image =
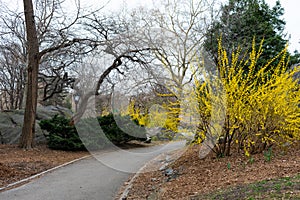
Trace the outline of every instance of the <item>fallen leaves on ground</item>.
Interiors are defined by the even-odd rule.
[[[293,145],[289,150],[284,152],[281,150],[275,148],[273,151],[273,156],[270,162],[263,153],[259,154],[253,155],[251,159],[246,157],[240,153],[235,152],[229,157],[221,158],[217,158],[212,154],[203,159],[199,159],[198,154],[199,146],[189,147],[180,158],[173,163],[169,165],[176,173],[174,178],[170,178],[165,175],[164,171],[156,170],[151,172],[141,173],[133,182],[132,188],[130,190],[127,199],[132,199],[136,200],[141,199],[189,199],[191,196],[196,195],[203,194],[234,186],[252,183],[257,181],[282,177],[288,177],[300,173],[300,143]],[[161,165],[161,162],[156,162],[157,165]]]
[[[17,145],[7,145],[1,144],[0,147],[0,188],[7,186],[7,185],[31,176],[52,168],[71,161],[89,154],[88,152],[82,151],[75,152],[54,150],[49,149],[46,145],[39,145],[34,148],[30,150],[25,150],[17,147]]]

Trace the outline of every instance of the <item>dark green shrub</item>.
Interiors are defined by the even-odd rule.
[[[83,150],[85,149],[94,150],[103,148],[111,142],[114,144],[118,144],[125,143],[131,140],[138,140],[142,141],[146,140],[146,132],[144,128],[139,126],[135,122],[131,120],[130,116],[123,116],[110,114],[106,116],[98,117],[95,125],[95,119],[92,118],[88,119],[83,119],[78,122],[77,126],[70,125],[70,119],[64,118],[66,117],[56,115],[51,119],[46,120],[42,120],[39,124],[42,129],[47,131],[49,133],[45,134],[47,139],[49,148],[55,149],[68,150]],[[95,127],[100,125],[100,128]]]
[[[109,114],[110,115],[98,117],[98,120],[101,127],[106,136],[112,143],[117,144],[123,143],[127,142],[131,140],[137,140],[144,141],[146,138],[146,132],[145,128],[138,125],[137,126],[137,122],[132,120],[130,116],[126,115],[127,116],[124,116]]]
[[[109,141],[105,135],[101,130],[99,127],[99,124],[97,119],[95,118],[89,118],[85,119],[81,119],[76,125],[76,128],[77,132],[80,137],[81,140],[85,147],[89,150],[96,150],[101,149],[108,145],[109,143]]]
[[[53,118],[45,120],[41,120],[39,124],[42,130],[45,130],[49,133],[45,134],[49,148],[55,149],[66,150],[85,150],[85,146],[82,143],[74,126],[70,124],[70,119],[68,119],[63,116],[55,115]]]

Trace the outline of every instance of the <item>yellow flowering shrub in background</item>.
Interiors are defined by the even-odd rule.
[[[134,100],[130,101],[130,102],[128,106],[128,111],[127,111],[130,116],[131,116],[132,120],[133,120],[137,121],[139,125],[143,126],[147,126],[148,124],[148,115],[146,114],[142,114],[139,108],[135,106],[135,101]]]
[[[157,127],[162,128],[168,136],[169,139],[173,139],[173,138],[178,131],[178,127],[180,120],[179,116],[180,110],[180,105],[179,101],[173,102],[170,101],[165,103],[162,103],[162,105],[155,105],[155,104],[148,108],[147,108],[145,113],[143,113],[136,105],[135,107],[135,102],[133,99],[129,104],[127,113],[130,115],[133,120],[137,121],[139,125],[149,128],[153,128]]]

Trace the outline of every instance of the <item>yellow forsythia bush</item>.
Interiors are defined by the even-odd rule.
[[[235,142],[238,148],[244,150],[245,155],[249,156],[254,153],[260,152],[275,144],[281,146],[289,144],[300,139],[299,129],[300,127],[300,95],[299,80],[295,80],[295,73],[299,73],[299,68],[287,69],[287,60],[286,55],[287,49],[282,50],[282,52],[268,62],[263,66],[257,66],[257,63],[263,50],[262,48],[263,40],[260,44],[260,48],[256,49],[254,39],[252,45],[252,51],[242,56],[239,49],[232,53],[229,57],[223,46],[220,38],[218,48],[218,74],[206,74],[203,80],[203,72],[199,73],[199,77],[195,81],[194,97],[198,103],[196,108],[199,119],[198,130],[196,137],[196,142],[202,142],[206,138],[215,138],[217,144],[214,150],[218,155],[223,156],[230,155],[230,150]],[[279,65],[273,66],[273,60],[280,59]]]
[[[137,121],[140,125],[150,128],[155,127],[159,127],[176,132],[178,131],[178,125],[180,120],[179,116],[180,110],[179,106],[179,102],[173,102],[163,103],[160,107],[164,109],[164,112],[157,110],[152,110],[151,113],[148,109],[146,113],[142,113],[140,109],[139,108],[135,106],[135,101],[131,101],[128,107],[128,111],[127,112],[131,117],[132,119]]]

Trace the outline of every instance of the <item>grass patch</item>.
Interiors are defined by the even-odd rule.
[[[293,177],[284,177],[276,179],[269,180],[265,180],[250,184],[239,186],[237,186],[222,190],[212,192],[205,195],[197,196],[191,196],[190,198],[191,200],[214,199],[223,199],[238,200],[242,199],[246,200],[267,199],[271,200],[276,199],[291,199],[300,200],[300,174]]]

